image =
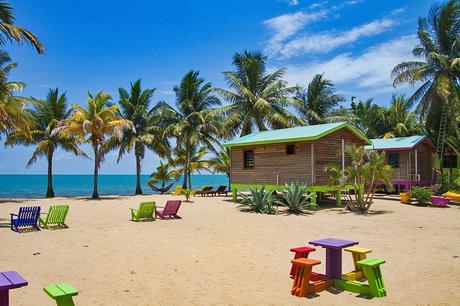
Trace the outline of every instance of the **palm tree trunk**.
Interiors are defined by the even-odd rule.
[[[230,192],[231,190],[231,178],[230,173],[227,173],[228,181],[228,188]]]
[[[140,156],[139,156],[136,151],[135,155],[136,161],[136,187],[135,194],[137,195],[141,195],[142,193],[142,191],[140,181],[141,163],[141,161]]]
[[[99,161],[99,156],[98,147],[97,145],[93,145],[94,155],[94,166],[93,185],[93,193],[92,198],[95,199],[99,199],[98,190],[98,181]]]
[[[50,149],[49,153],[48,154],[48,169],[47,184],[47,188],[46,197],[48,198],[52,198],[55,196],[52,184],[52,171],[53,157],[54,149]]]
[[[189,185],[188,186],[190,190],[192,187],[191,177],[191,173],[189,171],[188,176]]]

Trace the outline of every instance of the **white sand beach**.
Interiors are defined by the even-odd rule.
[[[341,304],[460,305],[460,236],[460,206],[453,206],[444,209],[408,206],[395,201],[377,200],[370,215],[364,216],[356,215],[331,206],[308,215],[264,215],[242,212],[228,199],[194,197],[192,203],[183,203],[179,213],[184,219],[138,223],[130,221],[129,207],[138,207],[140,201],[155,200],[160,205],[173,196],[109,197],[99,201],[64,198],[0,203],[0,271],[15,270],[30,282],[28,286],[10,291],[11,305],[51,305],[55,303],[41,290],[45,284],[69,282],[81,292],[73,299],[77,305],[303,305],[314,303],[324,305]],[[333,237],[360,241],[360,246],[373,249],[372,256],[387,260],[381,268],[389,297],[369,300],[352,293],[324,291],[313,297],[298,298],[289,294],[292,282],[288,275],[293,254],[288,251],[290,247],[306,245],[309,240]],[[9,229],[9,213],[17,211],[20,205],[41,205],[44,212],[53,203],[66,203],[70,205],[68,224],[71,228],[18,234]],[[310,256],[323,262],[315,271],[324,272],[325,251],[320,248]],[[346,252],[343,256],[343,271],[352,270],[352,256]]]

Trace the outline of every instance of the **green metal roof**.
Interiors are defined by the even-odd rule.
[[[295,127],[292,128],[278,129],[267,131],[255,132],[248,135],[236,138],[223,144],[224,146],[229,147],[251,145],[261,144],[278,143],[298,141],[316,140],[336,131],[343,128],[347,128],[360,138],[367,144],[372,143],[360,131],[345,122],[337,122],[339,123],[334,123],[314,125]]]
[[[366,149],[385,150],[392,150],[411,149],[421,142],[425,140],[426,136],[419,135],[421,136],[399,137],[400,138],[377,139],[371,139],[372,144],[365,147]]]

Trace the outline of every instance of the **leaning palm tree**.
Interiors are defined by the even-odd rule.
[[[90,144],[94,153],[94,185],[92,199],[99,199],[98,190],[98,173],[106,151],[104,145],[107,136],[111,137],[115,137],[120,140],[123,135],[123,130],[134,127],[129,120],[124,119],[119,112],[118,106],[110,104],[111,96],[107,93],[101,91],[94,96],[88,92],[88,98],[87,105],[83,107],[77,104],[73,105],[74,112],[68,121],[68,125],[65,131],[71,135],[76,135],[82,138],[82,140]]]
[[[5,45],[7,41],[14,42],[18,44],[22,44],[25,42],[27,42],[34,46],[38,53],[44,53],[44,47],[39,40],[33,33],[28,30],[16,25],[15,24],[14,10],[11,5],[5,2],[1,1],[0,4],[0,45]]]
[[[64,121],[69,118],[71,111],[68,107],[66,93],[59,94],[58,88],[50,89],[47,97],[43,100],[30,98],[30,103],[32,104],[32,108],[29,112],[33,122],[30,132],[26,133],[16,130],[9,134],[6,141],[7,145],[21,144],[28,145],[36,145],[35,149],[27,165],[28,166],[36,162],[38,158],[43,157],[47,158],[48,168],[47,187],[46,198],[54,197],[54,193],[52,181],[53,169],[53,156],[57,149],[59,147],[68,152],[71,152],[77,156],[82,156],[87,157],[85,153],[78,148],[76,138],[61,132],[65,128]]]
[[[191,169],[190,166],[190,158],[192,150],[199,145],[204,145],[212,151],[215,151],[214,146],[218,144],[218,138],[219,132],[218,125],[215,124],[217,115],[213,107],[220,105],[219,99],[214,95],[211,83],[205,83],[204,79],[200,78],[198,72],[194,71],[189,71],[183,78],[179,86],[174,87],[176,98],[176,109],[164,101],[159,102],[155,107],[155,111],[159,113],[163,119],[163,124],[167,127],[164,133],[166,135],[175,137],[177,145],[182,151],[183,163],[183,188],[187,190],[191,186],[189,181]]]
[[[292,100],[289,96],[297,91],[297,87],[288,87],[286,82],[282,78],[286,71],[286,67],[277,70],[272,73],[267,73],[266,62],[267,58],[259,52],[251,52],[245,51],[242,53],[235,53],[233,59],[234,71],[225,71],[224,76],[227,82],[229,89],[215,89],[230,105],[223,107],[222,112],[225,116],[224,129],[228,138],[239,133],[243,136],[253,132],[255,128],[260,131],[272,128],[281,128],[290,127],[294,125],[304,123],[286,108],[292,104]]]
[[[420,18],[418,25],[418,37],[420,44],[413,49],[413,55],[422,60],[404,62],[393,68],[392,75],[394,79],[394,85],[408,83],[412,85],[421,84],[409,99],[413,103],[418,101],[417,110],[421,115],[422,119],[428,117],[435,120],[426,120],[426,130],[442,130],[446,128],[439,126],[439,116],[444,113],[451,117],[445,123],[452,122],[452,110],[456,104],[460,103],[458,97],[459,88],[458,81],[460,74],[460,4],[458,0],[451,0],[441,5],[433,5],[427,18]]]
[[[134,152],[136,163],[136,185],[135,194],[142,194],[140,179],[141,169],[141,163],[145,155],[146,149],[150,149],[161,157],[165,157],[169,151],[169,144],[166,136],[164,138],[164,128],[161,123],[162,121],[161,114],[154,112],[149,106],[155,89],[141,89],[141,79],[131,84],[130,92],[123,88],[119,88],[120,101],[119,99],[120,111],[124,118],[132,122],[135,129],[125,129],[121,141],[111,140],[111,144],[119,147],[118,162],[124,154]]]
[[[153,188],[154,184],[160,183],[161,187],[156,189],[162,194],[174,184],[174,182],[178,180],[180,176],[180,171],[175,169],[171,169],[171,163],[164,163],[160,161],[160,166],[157,167],[155,172],[152,173],[148,182],[146,184]],[[166,186],[167,183],[173,181],[170,185]]]
[[[213,157],[209,160],[209,165],[212,171],[215,172],[220,173],[224,173],[227,175],[228,181],[228,186],[230,191],[231,187],[230,172],[231,168],[230,163],[231,163],[230,150],[229,148],[224,148],[223,150],[219,152]]]
[[[0,51],[0,133],[6,133],[15,130],[22,133],[26,133],[31,123],[27,115],[26,106],[27,102],[25,98],[13,95],[17,92],[22,91],[25,85],[21,82],[9,81],[8,77],[11,70],[17,67],[17,63],[12,63],[8,54],[4,51]]]
[[[332,83],[325,78],[323,74],[316,74],[306,88],[302,88],[296,93],[294,106],[301,118],[305,120],[309,124],[318,124],[333,121],[338,117],[330,114],[330,111],[340,103],[346,101],[342,95],[336,93]]]

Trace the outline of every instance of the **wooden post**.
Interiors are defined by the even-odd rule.
[[[314,144],[312,141],[311,146],[311,185],[314,185],[315,181],[315,176],[314,163],[315,165],[314,156]]]
[[[232,187],[232,195],[233,201],[235,201],[236,203],[237,199],[237,189]]]

